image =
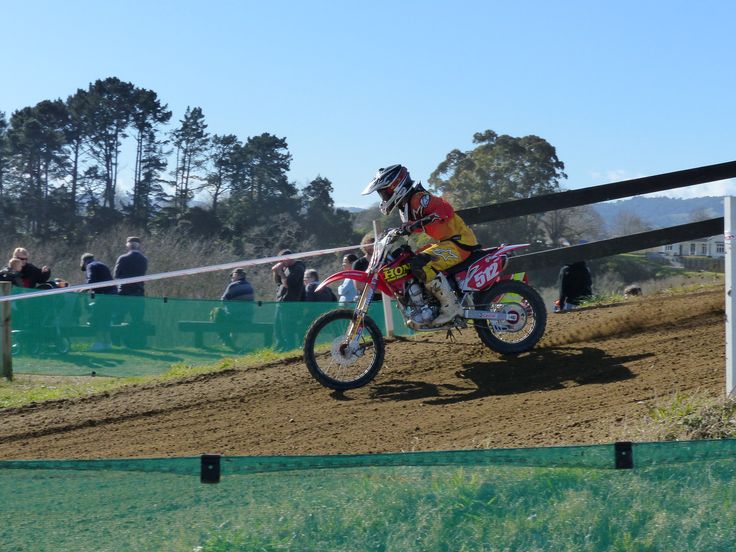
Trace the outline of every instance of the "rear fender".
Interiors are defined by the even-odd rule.
[[[499,280],[508,279],[517,279],[526,282],[526,273],[520,273],[520,276],[502,274],[507,264],[508,254],[517,249],[528,247],[529,244],[518,244],[514,245],[502,245],[492,250],[469,266],[467,270],[456,276],[461,288],[463,292],[473,291],[477,292],[486,289]]]

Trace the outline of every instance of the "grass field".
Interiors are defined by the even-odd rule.
[[[0,526],[0,540],[7,549],[25,549],[22,544],[34,541],[34,550],[179,550],[215,552],[255,550],[360,550],[411,551],[438,550],[611,551],[686,550],[695,551],[731,550],[736,542],[736,487],[733,476],[736,460],[710,460],[629,470],[553,467],[534,467],[493,465],[411,466],[324,469],[315,456],[314,468],[266,473],[228,473],[228,461],[237,464],[238,459],[224,459],[223,478],[218,485],[201,485],[196,474],[197,459],[168,460],[172,473],[163,473],[166,461],[159,465],[160,471],[77,470],[68,462],[63,470],[0,469],[0,509],[14,521]],[[568,454],[575,455],[581,447],[571,447]]]

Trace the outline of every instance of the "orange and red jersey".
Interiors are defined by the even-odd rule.
[[[408,212],[409,222],[416,221],[433,214],[438,215],[440,219],[419,228],[415,232],[424,232],[436,241],[452,240],[462,246],[473,247],[479,245],[474,233],[464,221],[456,214],[452,205],[440,197],[435,196],[421,189],[412,194],[408,206]]]

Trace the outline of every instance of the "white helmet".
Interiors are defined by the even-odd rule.
[[[414,185],[407,168],[401,165],[396,164],[385,168],[380,168],[373,179],[363,191],[361,195],[367,195],[375,191],[381,196],[380,210],[385,215],[389,215],[395,207],[399,206],[406,201]]]

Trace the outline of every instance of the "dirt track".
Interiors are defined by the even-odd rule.
[[[385,367],[370,386],[340,395],[329,392],[310,378],[301,360],[203,376],[180,382],[126,388],[107,395],[0,411],[0,459],[21,459],[186,456],[210,453],[233,455],[281,455],[355,453],[609,443],[621,439],[638,440],[631,427],[655,399],[680,391],[705,390],[717,394],[725,389],[724,298],[722,288],[711,291],[666,297],[658,295],[628,303],[550,316],[546,336],[537,350],[514,359],[504,359],[481,346],[473,330],[464,331],[454,345],[438,333],[388,344]]]

